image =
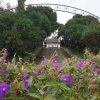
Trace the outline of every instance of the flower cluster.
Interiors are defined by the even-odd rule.
[[[59,69],[59,65],[58,67],[57,65],[53,67],[54,71],[57,71]]]
[[[58,63],[57,61],[53,62],[54,67],[53,65],[53,70],[56,71],[62,66],[59,62]]]
[[[41,98],[42,95],[45,100],[46,100],[52,96],[56,97],[58,97],[53,99],[57,100],[55,99],[59,98],[65,100],[69,98],[70,96],[73,100],[75,99],[79,100],[80,98],[85,99],[83,98],[89,99],[93,96],[98,97],[99,92],[98,89],[100,83],[99,80],[99,74],[100,70],[99,65],[95,64],[94,60],[86,59],[80,59],[72,57],[72,58],[65,59],[62,63],[60,63],[55,59],[51,60],[47,59],[44,59],[44,62],[40,63],[42,64],[37,65],[34,63],[24,63],[23,61],[23,64],[19,66],[19,63],[14,64],[10,63],[0,63],[1,64],[0,67],[0,100],[7,99],[11,97],[10,93],[8,93],[10,88],[11,93],[17,98],[15,99],[23,98],[23,100],[27,100],[32,99],[34,95],[35,94],[36,94],[35,98]],[[5,49],[3,49],[3,56],[2,60],[6,61],[6,59],[7,53]],[[4,84],[6,83],[10,83],[11,85],[11,90],[9,84]],[[94,90],[95,94],[92,94]],[[59,95],[59,93],[62,94],[64,95]],[[24,65],[24,69],[22,68]],[[52,92],[55,91],[55,93]],[[78,93],[79,95],[79,96],[77,95]],[[85,95],[85,96],[83,95],[84,93]],[[23,84],[23,89],[22,87]],[[68,92],[67,90],[68,88]],[[97,95],[96,93],[97,91]]]
[[[26,73],[24,73],[23,82],[25,90],[26,89],[29,87],[28,80],[28,74]]]
[[[84,61],[83,60],[79,60],[78,62],[77,60],[76,67],[76,68],[80,68],[83,67],[84,63]]]
[[[72,80],[71,76],[68,74],[59,74],[59,76],[62,82],[63,81],[65,82],[69,85],[71,85],[73,81]]]
[[[1,83],[0,86],[0,99],[3,99],[8,91],[9,91],[10,87],[10,85],[3,83]]]

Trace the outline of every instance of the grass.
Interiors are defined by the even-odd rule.
[[[66,48],[62,47],[62,49],[66,51],[69,55],[82,59],[84,59],[84,53],[80,53],[73,50],[69,48]]]

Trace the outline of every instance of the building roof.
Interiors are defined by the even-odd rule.
[[[54,38],[46,38],[44,42],[49,43],[60,43],[60,40],[56,37],[52,37]]]

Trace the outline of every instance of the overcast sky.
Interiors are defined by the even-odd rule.
[[[70,6],[72,6],[85,10],[94,14],[100,17],[100,0],[26,0],[25,4],[29,4],[40,3],[49,3],[62,4]],[[57,11],[58,22],[62,23],[66,23],[67,20],[71,18],[72,18],[73,15],[68,13],[58,12]],[[11,6],[16,6],[17,4],[17,0],[3,0],[3,4],[8,3],[6,2],[10,2]]]

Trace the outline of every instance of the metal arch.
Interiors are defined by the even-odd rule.
[[[70,6],[58,4],[44,3],[40,3],[38,4],[33,4],[25,5],[25,7],[30,6],[28,5],[33,6],[45,6],[50,7],[55,11],[65,12],[73,14],[87,15],[90,15],[96,18],[100,21],[100,17],[93,14],[89,12],[82,9]],[[12,11],[16,11],[14,10],[18,7],[14,8],[9,9]],[[1,10],[0,14],[2,12]]]
[[[73,14],[77,14],[86,15],[90,15],[96,18],[100,21],[100,17],[93,14],[89,12],[82,9],[70,6],[58,4],[45,3],[42,3],[38,4],[29,4],[32,6],[47,6],[48,7],[49,6],[50,7],[55,11],[65,12]],[[30,5],[25,5],[28,6]]]

